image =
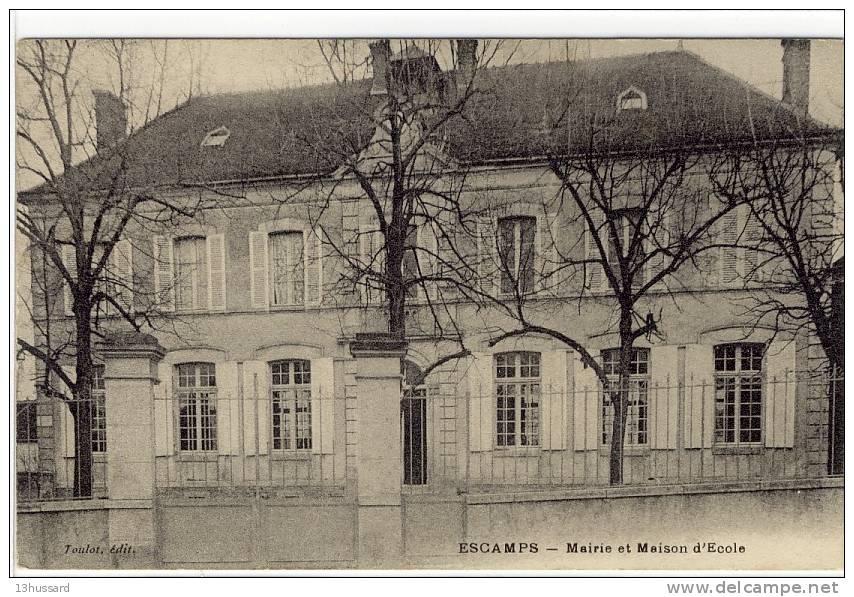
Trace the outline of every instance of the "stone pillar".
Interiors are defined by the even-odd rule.
[[[358,428],[356,466],[357,470],[358,550],[360,564],[367,567],[393,567],[403,555],[403,531],[401,501],[402,468],[401,453],[400,399],[401,391],[401,361],[406,353],[406,342],[393,334],[358,334],[350,346],[351,355],[356,359],[357,409]]]
[[[156,563],[154,495],[155,481],[154,421],[154,385],[158,383],[157,366],[164,355],[164,350],[153,336],[134,332],[110,334],[98,348],[105,361],[105,376],[107,457],[107,487],[109,502],[108,533],[114,568],[140,568],[153,567]]]

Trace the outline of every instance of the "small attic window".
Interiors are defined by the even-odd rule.
[[[222,126],[207,133],[201,143],[201,147],[222,147],[230,135],[230,131],[226,126]]]
[[[634,86],[633,85],[619,94],[617,101],[617,108],[618,112],[632,110],[647,110],[647,96],[643,91]]]

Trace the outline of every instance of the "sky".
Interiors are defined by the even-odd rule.
[[[198,39],[183,41],[169,41],[169,68],[165,73],[163,109],[167,109],[186,99],[190,71],[198,66],[198,83],[194,93],[216,93],[289,87],[332,80],[315,39]],[[721,40],[699,39],[643,39],[535,40],[529,39],[516,42],[505,39],[492,64],[536,62],[591,58],[674,50],[678,45],[779,99],[782,86],[782,50],[779,39],[743,39]],[[841,126],[843,122],[843,42],[839,40],[813,40],[811,48],[810,112],[819,120]],[[78,71],[84,81],[81,90],[100,88],[116,88],[116,78],[104,66],[102,54],[88,50],[81,53]],[[140,91],[147,89],[156,76],[157,40],[144,40],[137,43],[132,76]],[[17,104],[27,106],[37,102],[34,88],[19,73],[16,83]],[[368,55],[367,40],[356,40],[347,44],[351,55],[359,62]],[[33,175],[19,170],[18,189],[30,188],[40,181]],[[450,64],[449,43],[443,42],[436,58],[444,69]]]

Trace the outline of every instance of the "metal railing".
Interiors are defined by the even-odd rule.
[[[437,388],[414,396],[405,394],[402,399],[403,483],[404,493],[478,492],[559,488],[606,487],[611,485],[612,400],[625,394],[628,411],[623,447],[622,485],[681,484],[789,479],[824,476],[827,454],[828,395],[843,380],[809,372],[770,377],[722,375],[710,380],[648,382],[620,391],[604,391],[600,386],[568,392],[549,386],[537,386],[525,396],[464,391],[442,396]]]

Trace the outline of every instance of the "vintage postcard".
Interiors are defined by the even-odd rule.
[[[26,38],[14,45],[16,194],[15,563],[19,575],[48,570],[450,570],[841,571],[843,564],[843,43],[841,39],[561,39],[372,37],[300,39]]]

